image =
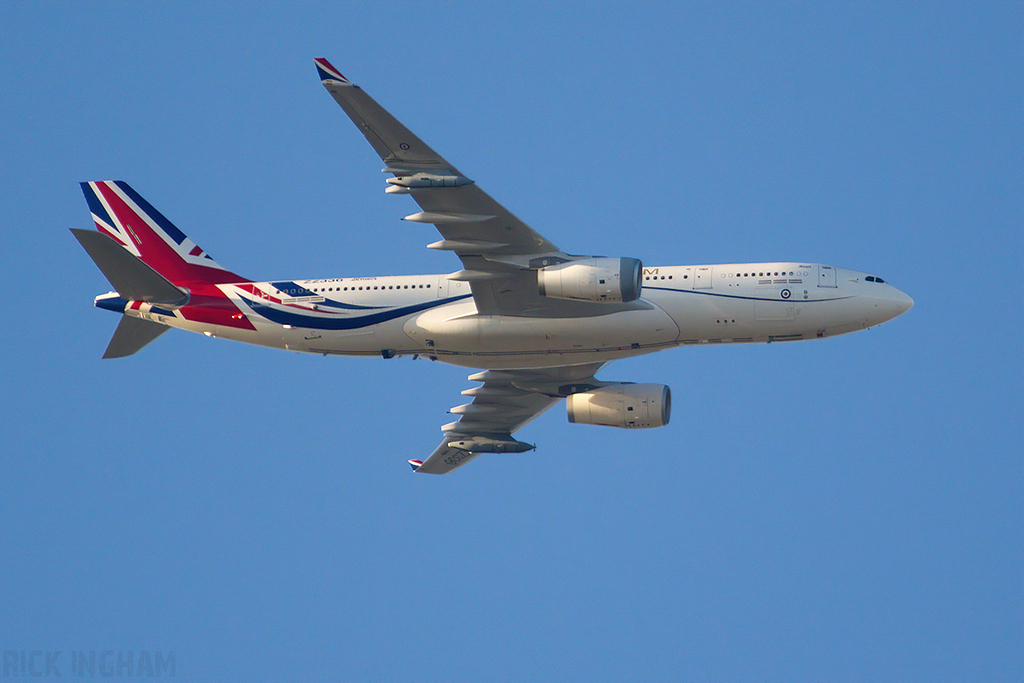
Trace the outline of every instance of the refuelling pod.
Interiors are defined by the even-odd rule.
[[[496,437],[476,436],[460,437],[453,435],[448,442],[448,446],[475,453],[521,453],[534,450],[537,446],[516,440],[509,435]]]
[[[638,259],[593,257],[546,267],[537,271],[539,295],[551,298],[610,303],[630,302],[639,298],[642,286],[642,264]]]
[[[669,423],[671,404],[671,394],[669,386],[653,384],[622,384],[606,386],[568,396],[566,402],[568,419],[570,423],[601,425],[623,428],[650,428],[663,426]]]

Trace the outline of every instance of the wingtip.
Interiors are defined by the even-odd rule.
[[[351,82],[347,79],[325,58],[315,58],[315,64],[322,82],[333,81],[337,81],[342,83],[351,85]]]
[[[424,461],[418,460],[408,460],[408,462],[411,466],[413,471],[416,472],[422,465]]]

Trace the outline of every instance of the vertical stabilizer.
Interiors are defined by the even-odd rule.
[[[122,181],[95,181],[80,184],[98,230],[109,237],[129,253],[140,259],[175,285],[191,282],[201,282],[211,284],[249,282],[222,267],[126,183]]]
[[[172,326],[179,326],[183,321],[253,330],[253,326],[222,291],[219,285],[251,282],[223,268],[126,183],[122,181],[95,181],[80,184],[98,231],[72,229],[73,234],[118,293],[96,298],[96,306],[124,314],[104,354],[103,358],[116,358],[133,354],[151,342]],[[159,305],[159,323],[148,318],[151,307]]]

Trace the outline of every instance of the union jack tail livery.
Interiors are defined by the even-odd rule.
[[[322,82],[330,80],[337,81],[344,84],[351,85],[350,81],[346,78],[325,58],[315,58],[315,62],[317,70]]]
[[[73,233],[117,292],[95,298],[96,306],[125,314],[104,354],[104,358],[130,356],[174,325],[186,321],[199,321],[252,330],[253,327],[218,285],[229,283],[240,284],[250,282],[223,268],[126,183],[122,181],[98,181],[81,184],[98,231],[71,229]]]
[[[126,183],[122,181],[81,182],[82,188],[98,230],[111,238],[123,248],[141,260],[176,285],[185,286],[193,282],[216,284],[246,281],[216,263],[213,259]]]

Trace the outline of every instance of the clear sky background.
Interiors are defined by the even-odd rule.
[[[1022,286],[1024,269],[1024,4],[1007,3],[338,3],[4,3],[0,7],[0,142],[5,290],[0,433],[0,650],[61,651],[66,679],[72,650],[175,652],[178,680],[547,681],[1019,681],[1024,679],[1024,477],[1022,473]],[[560,405],[518,433],[538,451],[513,457],[485,456],[447,477],[412,475],[405,460],[430,454],[470,371],[424,360],[332,358],[287,353],[172,331],[132,358],[100,360],[118,318],[91,303],[111,288],[67,230],[92,226],[78,181],[124,178],[226,267],[257,279],[452,272],[458,260],[424,247],[438,238],[432,227],[398,221],[418,209],[408,197],[386,195],[380,160],[320,84],[312,60],[322,55],[536,230],[569,252],[640,257],[647,265],[807,260],[872,272],[915,297],[912,311],[878,328],[821,342],[678,349],[609,365],[602,379],[670,384],[675,397],[671,425],[637,433],[569,424]]]

